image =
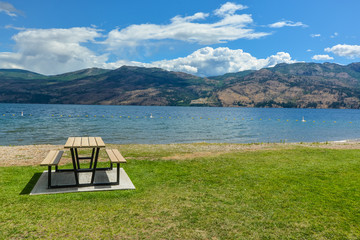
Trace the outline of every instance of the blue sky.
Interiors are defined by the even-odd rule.
[[[49,75],[62,73],[92,67],[96,67],[113,69],[126,65],[150,67],[158,67],[173,71],[181,71],[200,76],[212,76],[232,72],[273,66],[279,63],[310,62],[330,62],[344,64],[360,61],[360,29],[357,25],[360,21],[360,0],[303,0],[299,1],[279,0],[249,0],[237,1],[191,0],[171,1],[155,0],[151,1],[143,0],[121,1],[117,0],[93,1],[75,0],[37,0],[31,1],[15,0],[13,1],[0,1],[0,68],[19,68]]]

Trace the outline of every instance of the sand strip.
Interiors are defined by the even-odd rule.
[[[109,144],[110,147],[119,147],[119,149],[125,149],[130,152],[136,151],[136,147],[154,149],[173,149],[175,154],[174,156],[165,157],[164,160],[171,159],[176,160],[187,159],[204,155],[222,154],[231,152],[246,151],[271,150],[290,149],[297,147],[310,147],[332,149],[360,149],[360,142],[356,141],[337,141],[339,142],[315,143],[261,143],[247,144],[226,144],[222,143],[218,144],[209,143],[191,144],[175,144],[153,145],[139,145],[135,144],[129,145],[119,145]],[[39,165],[50,150],[63,150],[63,145],[26,145],[24,146],[0,146],[0,166],[26,166]],[[70,162],[70,156],[66,156],[62,163]],[[176,151],[180,149],[182,151]]]

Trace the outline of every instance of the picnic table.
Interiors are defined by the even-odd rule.
[[[59,163],[64,151],[50,151],[47,156],[41,164],[43,166],[48,166],[48,188],[63,187],[77,187],[99,185],[110,185],[119,184],[120,178],[120,163],[126,163],[126,161],[117,149],[106,149],[106,152],[109,158],[110,162],[110,166],[105,168],[99,168],[97,167],[99,156],[100,149],[105,149],[105,144],[101,137],[69,137],[66,142],[64,146],[65,149],[70,149],[72,161],[73,168],[67,169],[59,169],[58,166]],[[75,184],[69,185],[59,185],[53,186],[51,183],[51,167],[55,165],[55,172],[73,171],[75,179]],[[114,182],[95,182],[95,176],[97,171],[102,170],[113,170],[113,164],[117,164],[117,180]],[[88,183],[79,183],[79,172],[91,172],[91,181]],[[79,157],[79,150],[84,148],[88,148],[92,149],[91,156]],[[88,168],[82,168],[79,161],[84,159],[90,159],[90,164]]]

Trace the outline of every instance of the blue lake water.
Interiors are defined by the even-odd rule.
[[[106,143],[116,143],[120,144],[137,143],[153,144],[176,143],[207,142],[242,143],[267,142],[312,142],[335,141],[360,138],[360,110],[324,109],[274,109],[240,108],[188,107],[129,106],[62,105],[20,104],[0,104],[0,145],[54,144],[64,144],[68,136],[101,136]],[[306,122],[301,121],[303,116]]]

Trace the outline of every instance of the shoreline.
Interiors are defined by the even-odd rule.
[[[161,150],[167,150],[169,153],[174,152],[177,154],[170,154],[161,158],[163,160],[184,160],[198,157],[215,156],[232,152],[250,151],[293,149],[299,147],[308,147],[330,149],[360,149],[360,139],[355,139],[351,140],[346,140],[323,142],[308,142],[286,143],[208,143],[204,142],[196,143],[182,143],[160,144],[107,144],[108,147],[117,148],[129,159],[135,159],[126,155],[127,152],[140,151],[145,150],[149,152],[153,152]],[[63,149],[63,145],[56,145],[45,144],[41,145],[32,145],[10,146],[0,146],[0,167],[13,166],[38,166],[50,150],[59,150]],[[155,160],[160,158],[153,159],[147,156],[142,157],[136,157],[136,159]],[[65,155],[63,163],[70,163],[70,157]]]

